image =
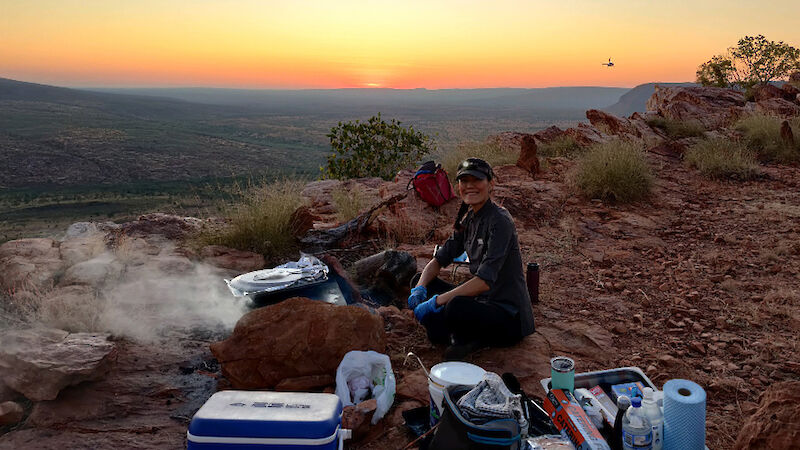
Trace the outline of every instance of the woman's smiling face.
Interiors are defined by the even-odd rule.
[[[459,193],[463,202],[472,207],[480,207],[488,200],[491,190],[492,182],[485,179],[481,179],[471,175],[465,175],[458,179],[458,185]]]

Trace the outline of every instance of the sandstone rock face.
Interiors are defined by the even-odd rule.
[[[69,267],[92,259],[102,254],[106,249],[104,239],[104,235],[98,233],[87,236],[76,237],[65,240],[60,244],[60,251],[61,257],[64,261],[65,266]]]
[[[9,401],[0,403],[0,426],[4,425],[15,424],[19,422],[22,418],[24,412],[22,406],[14,402]]]
[[[586,110],[586,117],[595,128],[601,130],[610,135],[616,136],[622,139],[641,139],[648,145],[653,145],[663,140],[663,136],[656,132],[638,115],[632,116],[630,119],[620,118],[616,116],[599,110]]]
[[[273,388],[284,379],[334,374],[345,353],[352,350],[373,350],[384,353],[386,344],[383,321],[380,316],[371,314],[365,309],[353,306],[337,306],[298,297],[252,311],[239,320],[230,338],[224,341],[211,344],[211,351],[222,366],[222,372],[235,388],[249,389]]]
[[[798,105],[782,98],[772,98],[756,102],[756,110],[761,113],[774,115],[785,118],[788,118],[800,115],[800,105]]]
[[[108,340],[109,334],[71,333],[56,329],[29,329],[9,331],[0,336],[0,380],[32,401],[53,400],[64,387],[103,377],[110,369],[117,356],[115,344]]]
[[[39,317],[41,321],[51,327],[69,331],[75,331],[95,329],[98,316],[102,311],[101,302],[92,286],[84,285],[60,286],[46,293],[41,299],[39,307]]]
[[[657,113],[668,119],[684,121],[697,121],[703,124],[706,128],[711,129],[727,126],[741,114],[745,105],[745,99],[743,93],[730,89],[707,87],[662,87],[656,86],[655,92],[647,102],[647,110]]]
[[[80,285],[86,285],[100,288],[107,283],[113,283],[119,278],[122,272],[123,268],[122,264],[114,260],[113,256],[109,254],[105,254],[87,261],[83,261],[68,268],[59,282],[59,286]]]
[[[264,256],[253,252],[238,250],[219,245],[209,245],[200,250],[200,255],[203,261],[218,267],[234,270],[241,272],[249,272],[263,269],[265,265],[265,261]]]
[[[800,428],[798,424],[798,416],[800,416],[800,381],[787,381],[770,385],[762,395],[758,408],[754,414],[746,420],[740,431],[734,448],[738,450],[753,449],[783,450],[796,449],[800,440]]]
[[[0,287],[11,290],[23,288],[27,289],[40,290],[52,287],[56,280],[57,276],[63,267],[57,242],[51,239],[43,238],[35,238],[10,241],[0,245]]]
[[[539,161],[537,154],[537,147],[535,139],[531,136],[524,136],[520,143],[520,148],[519,157],[516,163],[517,166],[535,175],[540,170]]]
[[[784,92],[782,89],[775,86],[771,84],[759,84],[761,85],[754,86],[752,90],[753,94],[753,97],[756,102],[773,98],[784,98]]]

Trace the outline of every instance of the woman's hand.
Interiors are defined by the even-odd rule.
[[[414,310],[414,314],[418,321],[422,321],[425,317],[432,313],[436,313],[442,310],[443,307],[437,305],[437,299],[438,295],[435,295],[426,301],[419,304]]]
[[[411,289],[411,293],[407,301],[409,309],[415,309],[420,303],[424,302],[427,297],[427,290],[425,286],[420,285],[415,287]]]

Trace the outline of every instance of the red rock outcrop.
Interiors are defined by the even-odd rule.
[[[782,450],[797,449],[800,442],[800,426],[798,420],[800,416],[800,381],[774,383],[763,392],[757,411],[745,421],[738,435],[735,446],[735,450],[753,450],[757,449]]]
[[[708,87],[673,87],[663,88],[656,86],[654,94],[648,100],[646,106],[648,111],[653,111],[668,119],[684,121],[697,121],[701,123],[708,129],[714,129],[728,125],[742,114],[746,102],[744,96],[741,92],[731,89]]]
[[[773,98],[784,98],[784,91],[780,88],[777,87],[771,84],[761,84],[753,87],[752,90],[753,98],[756,102]]]
[[[772,98],[756,102],[756,111],[769,115],[773,115],[785,118],[788,118],[796,116],[800,116],[800,105],[791,102],[782,98]]]
[[[379,315],[371,314],[365,309],[354,306],[336,306],[304,298],[295,297],[277,304],[251,311],[240,319],[230,337],[224,341],[211,344],[211,351],[222,366],[222,372],[235,388],[248,389],[273,388],[287,378],[309,377],[316,375],[331,375],[335,372],[345,353],[352,350],[372,350],[384,352],[386,344],[383,321]]]
[[[611,114],[598,110],[593,109],[586,111],[586,117],[595,128],[602,131],[607,134],[615,136],[622,139],[639,139],[643,141],[648,145],[653,145],[663,140],[663,136],[652,129],[640,115],[634,115],[629,119],[621,118]]]
[[[34,401],[53,400],[64,387],[101,378],[109,371],[117,356],[115,344],[108,340],[109,334],[81,333],[70,333],[66,331],[54,329],[30,329],[9,331],[0,336],[0,378],[7,385],[27,398]]]
[[[536,142],[533,136],[527,135],[522,137],[520,144],[520,148],[519,157],[516,163],[517,166],[533,174],[539,173],[539,160],[537,156],[537,147]]]
[[[264,268],[265,262],[264,256],[253,252],[238,250],[219,245],[210,245],[201,249],[200,254],[203,261],[215,266],[242,272],[250,272]]]

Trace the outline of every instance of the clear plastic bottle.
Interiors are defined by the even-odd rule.
[[[622,442],[624,450],[652,450],[652,430],[650,422],[641,407],[641,397],[633,397],[631,400],[631,406],[625,414],[622,425]]]
[[[647,387],[643,389],[644,397],[642,401],[642,409],[645,415],[651,423],[652,433],[652,450],[662,450],[663,442],[663,426],[664,418],[662,410],[658,405],[652,388]]]

